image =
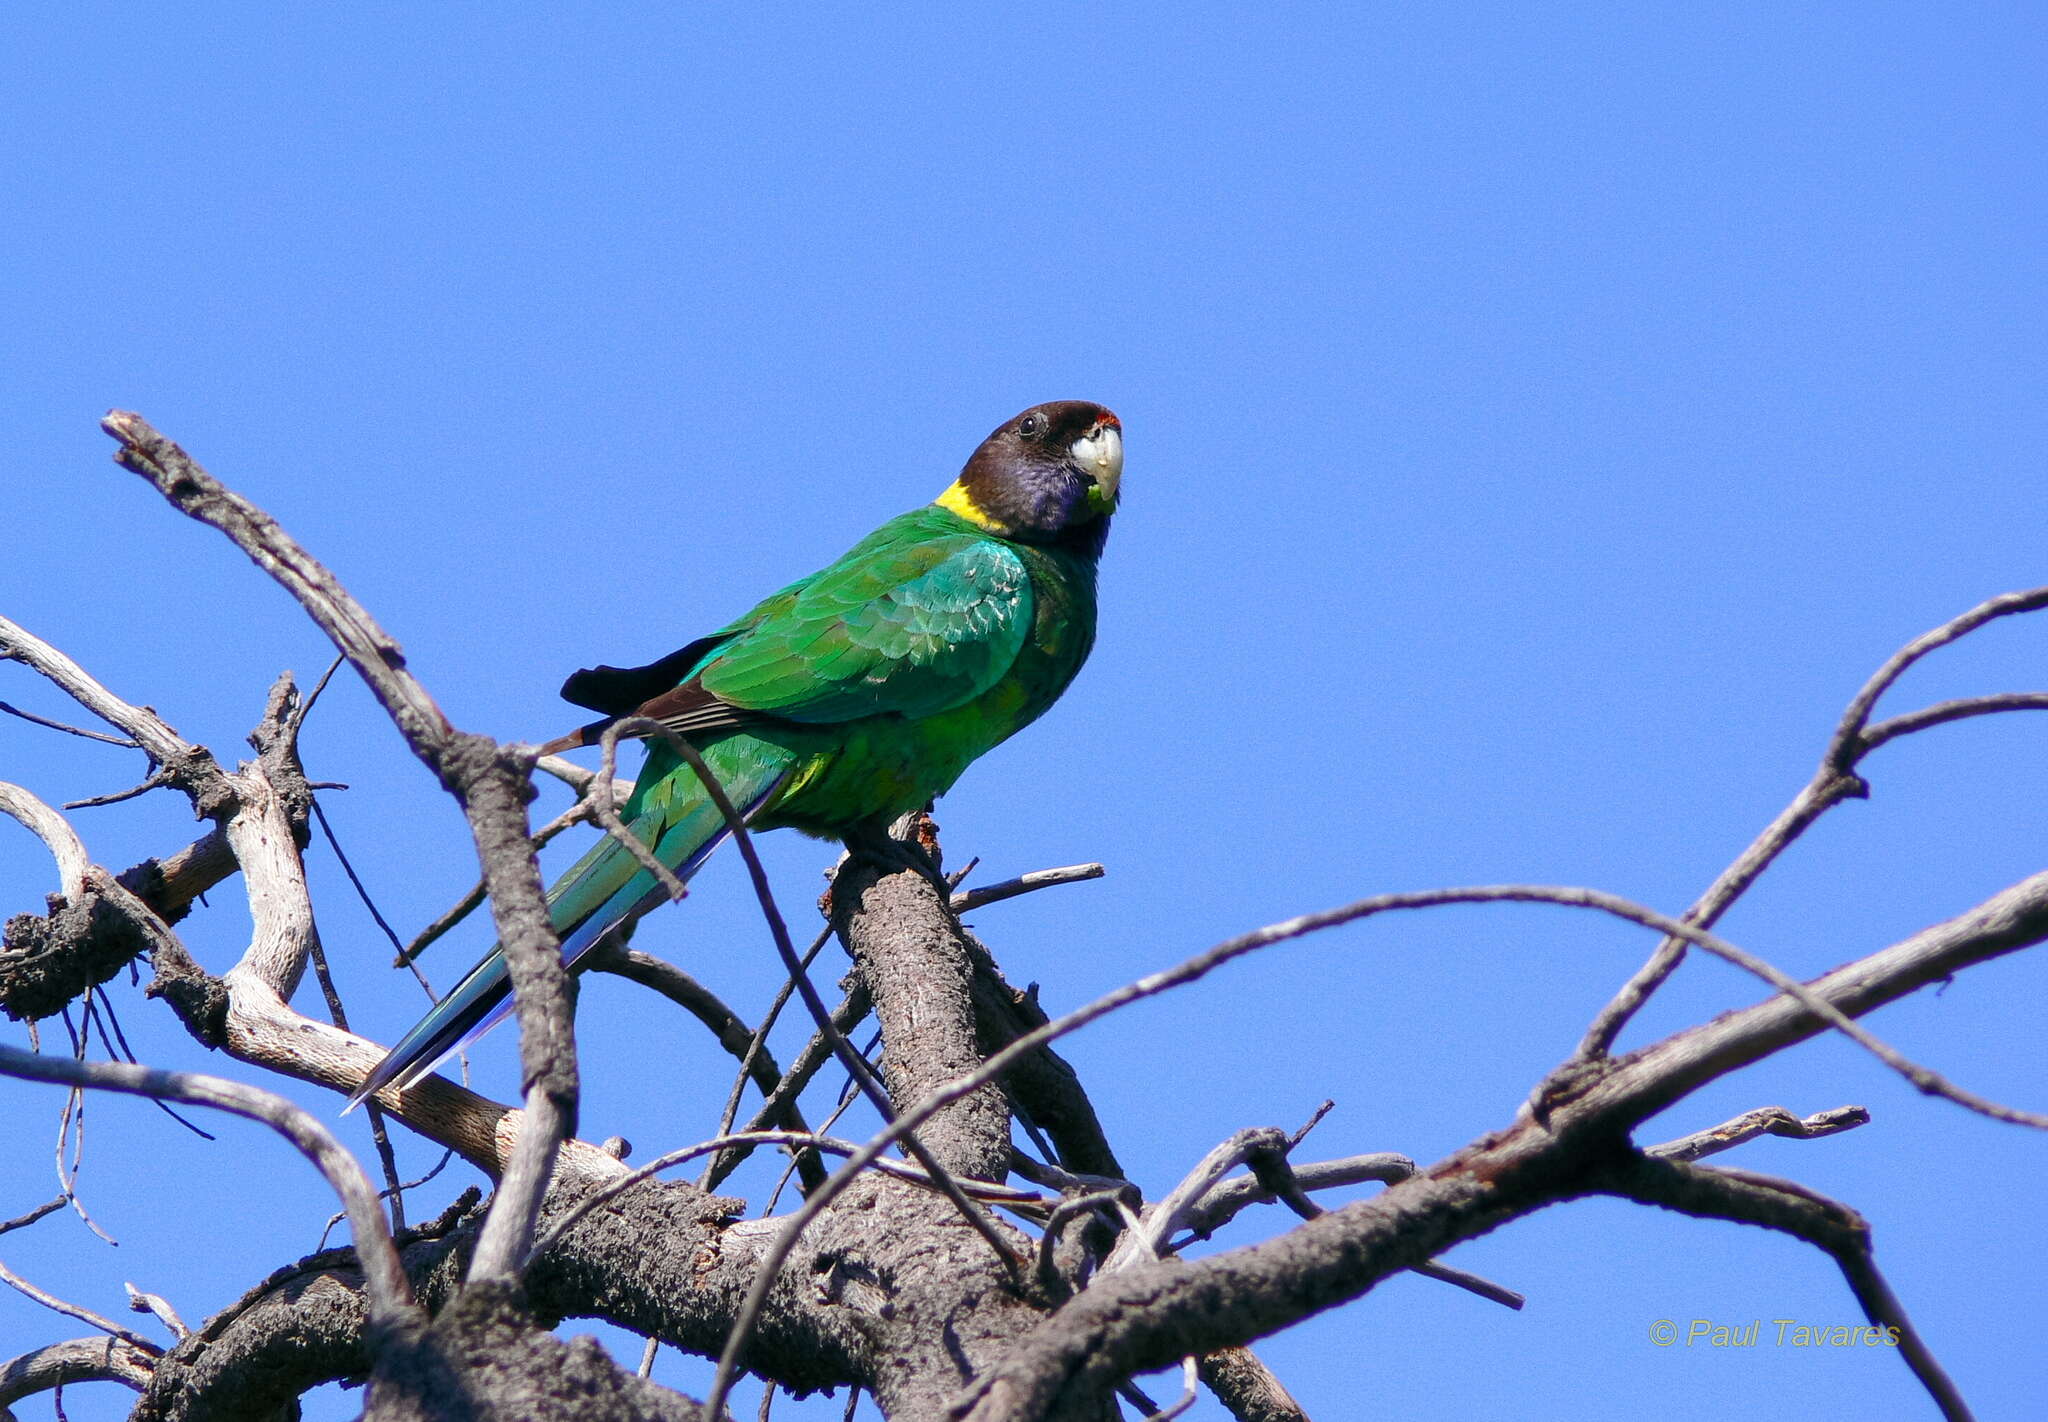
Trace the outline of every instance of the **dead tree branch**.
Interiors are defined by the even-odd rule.
[[[0,1369],[0,1422],[12,1422],[11,1404],[34,1394],[80,1382],[114,1381],[141,1393],[151,1377],[151,1356],[119,1338],[89,1337],[46,1345],[8,1360]]]
[[[1759,1108],[1713,1128],[1646,1149],[1645,1154],[1655,1158],[1690,1163],[1728,1150],[1764,1134],[1793,1139],[1817,1139],[1868,1124],[1871,1115],[1864,1107],[1854,1105],[1841,1107],[1802,1119],[1779,1106]]]
[[[149,481],[179,511],[224,533],[299,602],[362,677],[414,752],[439,778],[465,809],[490,888],[493,910],[519,1016],[526,1111],[473,1266],[480,1279],[507,1279],[530,1244],[540,1200],[564,1137],[574,1134],[577,1093],[574,1044],[565,977],[529,844],[530,753],[498,747],[486,738],[457,732],[408,670],[400,647],[317,560],[267,514],[225,487],[137,415],[114,411],[101,424],[121,444],[115,461]]]

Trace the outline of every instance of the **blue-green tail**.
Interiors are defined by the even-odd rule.
[[[503,952],[496,946],[400,1040],[349,1098],[344,1114],[387,1085],[407,1088],[501,1021],[513,1006]],[[564,964],[572,966],[614,930],[661,902],[666,892],[624,846],[608,835],[577,861],[548,891],[549,914],[561,942]],[[657,742],[621,816],[629,827],[685,883],[729,834],[729,826],[692,771],[664,744]],[[740,814],[750,818],[773,797],[789,774],[791,756],[746,737],[735,737],[709,749],[705,757]]]

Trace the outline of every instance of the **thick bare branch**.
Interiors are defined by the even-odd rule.
[[[918,1101],[930,1088],[972,1069],[981,1059],[972,991],[974,970],[970,951],[940,892],[928,875],[912,867],[887,870],[871,856],[855,855],[840,866],[832,887],[833,923],[871,993],[883,1034],[882,1073],[893,1109]],[[979,1179],[999,1179],[1006,1173],[1010,1150],[1010,1122],[1004,1094],[992,1085],[972,1093],[933,1117],[918,1136],[950,1170]]]
[[[153,1361],[148,1353],[123,1340],[110,1337],[89,1337],[45,1345],[0,1364],[0,1422],[11,1419],[10,1404],[37,1393],[80,1382],[113,1381],[140,1392],[148,1385]]]
[[[78,835],[60,814],[24,787],[0,781],[0,812],[11,816],[42,840],[56,862],[62,894],[68,898],[78,898],[84,890],[84,878],[90,859]]]
[[[1245,1348],[1229,1348],[1203,1356],[1198,1361],[1199,1377],[1239,1422],[1310,1422],[1303,1408],[1257,1356]]]

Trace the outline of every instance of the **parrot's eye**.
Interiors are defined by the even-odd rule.
[[[1046,421],[1042,415],[1035,413],[1025,416],[1019,423],[1019,433],[1027,437],[1036,437],[1044,430]]]

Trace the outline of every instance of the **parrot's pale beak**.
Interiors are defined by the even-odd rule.
[[[1123,465],[1123,453],[1120,430],[1117,426],[1106,421],[1098,424],[1072,446],[1072,458],[1080,469],[1092,477],[1108,503],[1112,505],[1116,502]]]

